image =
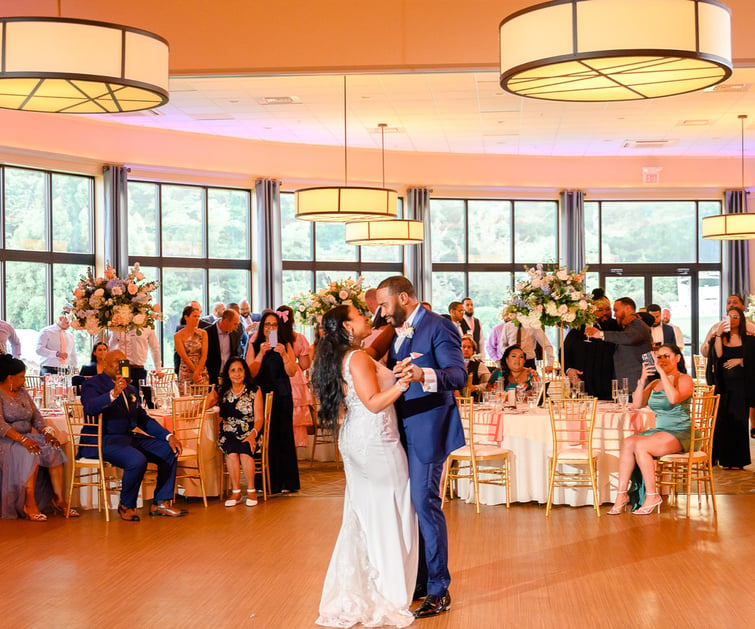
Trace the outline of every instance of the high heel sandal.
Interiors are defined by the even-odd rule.
[[[226,500],[224,504],[225,507],[233,507],[241,503],[241,490],[240,489],[236,490],[232,490],[231,495],[232,497]],[[237,496],[237,498],[233,498],[233,496]]]
[[[613,506],[607,513],[610,515],[617,515],[623,513],[625,509],[629,506],[629,499],[626,491],[617,491],[617,499]],[[620,504],[618,499],[621,494],[626,495],[626,500]]]
[[[256,491],[254,490],[247,490],[246,506],[251,507],[257,505],[256,495]]]
[[[52,507],[55,513],[66,517],[66,512],[68,511],[68,517],[80,517],[80,513],[72,507],[69,509],[67,504],[62,501],[55,501],[55,499],[52,503]]]
[[[633,515],[648,515],[652,513],[657,508],[659,514],[660,512],[660,508],[663,501],[661,496],[657,493],[647,493],[645,503],[644,501],[643,506],[633,512]],[[657,501],[648,504],[651,496],[656,496],[658,497]]]
[[[40,522],[47,521],[47,516],[40,512],[32,514],[28,513],[24,509],[23,514],[24,519],[31,521],[36,521]]]

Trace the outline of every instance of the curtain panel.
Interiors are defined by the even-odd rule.
[[[255,310],[260,311],[266,308],[275,308],[282,304],[282,256],[281,233],[280,181],[269,179],[258,179],[255,183],[256,213],[258,230],[259,280],[259,295],[260,303],[253,306]]]
[[[724,240],[722,246],[722,293],[724,301],[730,294],[737,294],[746,301],[750,286],[749,269],[749,240],[734,240],[730,241]],[[742,190],[730,190],[724,192],[724,213],[739,214],[747,212],[747,203],[746,192]]]
[[[407,257],[406,268],[407,277],[412,283],[419,300],[431,300],[431,293],[432,279],[430,214],[429,210],[430,200],[430,190],[426,188],[409,188],[407,192],[407,203],[408,209],[407,218],[422,221],[424,226],[424,243],[405,247]]]
[[[103,167],[104,200],[105,262],[111,264],[121,278],[128,274],[128,196],[127,192],[128,168],[123,166],[108,165]]]

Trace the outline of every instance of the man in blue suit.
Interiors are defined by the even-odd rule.
[[[172,507],[177,465],[177,455],[181,453],[182,448],[178,439],[147,414],[140,404],[137,390],[120,374],[119,361],[126,361],[124,352],[116,350],[105,355],[103,372],[85,381],[82,387],[82,403],[85,414],[93,416],[101,414],[103,437],[102,449],[104,460],[123,469],[122,487],[118,511],[121,519],[128,521],[139,521],[136,506],[139,489],[149,462],[157,463],[157,478],[153,504],[150,511],[150,516],[183,516],[186,512]],[[79,456],[91,456],[83,444]],[[140,429],[144,434],[133,432],[136,428]]]
[[[450,609],[447,532],[445,519],[441,509],[440,480],[445,461],[449,453],[466,443],[453,391],[466,386],[467,374],[460,346],[460,334],[452,322],[422,307],[409,280],[401,275],[384,279],[378,287],[377,298],[383,315],[397,333],[389,351],[388,364],[395,374],[410,373],[412,382],[409,388],[395,404],[402,440],[407,451],[412,500],[418,517],[420,533],[420,562],[414,599],[425,597],[421,605],[412,613],[419,618],[434,616]]]

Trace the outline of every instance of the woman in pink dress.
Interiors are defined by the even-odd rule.
[[[291,335],[294,339],[293,348],[297,363],[297,373],[290,379],[294,406],[293,421],[295,443],[297,447],[308,447],[307,437],[308,427],[312,425],[311,409],[313,402],[312,394],[307,382],[304,372],[309,369],[311,363],[309,343],[304,335],[297,333],[293,330],[293,309],[286,305],[278,307],[276,311],[280,319],[281,325],[288,328]]]

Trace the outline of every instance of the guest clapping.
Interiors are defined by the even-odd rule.
[[[39,411],[25,388],[25,366],[22,361],[5,354],[0,356],[0,470],[2,474],[2,486],[0,496],[0,518],[11,519],[21,517],[34,521],[46,521],[48,516],[40,512],[40,506],[44,507],[44,492],[38,494],[37,481],[39,466],[48,469],[53,494],[52,507],[65,515],[68,506],[63,496],[63,468],[66,458],[62,452],[53,428],[46,425]],[[80,515],[72,508],[68,514],[73,517]]]
[[[694,389],[694,382],[690,376],[679,371],[679,364],[683,359],[680,349],[674,344],[663,344],[654,355],[655,370],[660,377],[646,385],[654,370],[643,361],[641,374],[634,393],[632,407],[637,408],[648,406],[655,414],[655,427],[625,438],[621,447],[619,462],[618,496],[615,503],[608,513],[614,515],[621,513],[630,501],[628,494],[629,481],[636,464],[639,468],[646,489],[646,498],[641,507],[633,512],[638,515],[647,515],[660,508],[662,501],[656,486],[654,457],[687,451],[690,444],[690,402]]]

